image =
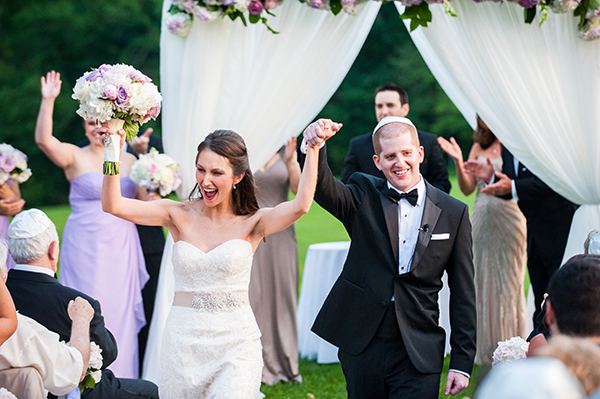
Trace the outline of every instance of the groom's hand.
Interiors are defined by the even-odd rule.
[[[337,133],[341,128],[342,124],[333,122],[329,119],[319,119],[308,126],[305,130],[303,134],[305,142],[311,147],[319,146],[325,141]]]
[[[444,392],[444,395],[456,395],[465,389],[469,384],[469,379],[466,375],[459,373],[455,371],[449,371],[447,381]]]

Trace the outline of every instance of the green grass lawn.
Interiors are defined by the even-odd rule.
[[[288,399],[325,398],[329,399],[346,398],[345,381],[339,364],[319,364],[314,361],[300,359],[300,372],[303,378],[303,383],[279,383],[273,386],[263,385],[261,389],[268,399]],[[296,222],[300,271],[301,277],[308,246],[314,243],[350,240],[342,224],[335,219],[314,202],[309,213]],[[41,209],[54,221],[61,236],[67,218],[70,213],[70,206],[55,206]],[[475,388],[484,371],[476,367],[471,378],[471,386],[455,397],[472,397]],[[451,178],[453,188],[451,194],[472,207],[475,195],[464,197],[458,188],[455,178]],[[443,394],[447,373],[449,357],[446,357],[440,390],[440,398],[446,398]]]

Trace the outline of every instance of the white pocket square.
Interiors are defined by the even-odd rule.
[[[450,234],[448,233],[439,233],[437,234],[432,234],[430,239],[433,241],[434,240],[447,240],[450,238]]]

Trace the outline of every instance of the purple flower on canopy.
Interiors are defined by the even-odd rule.
[[[118,89],[117,98],[116,96],[115,103],[116,105],[121,108],[126,107],[129,101],[129,95],[128,95],[126,90],[121,85]]]
[[[250,3],[248,7],[248,11],[253,15],[259,15],[263,12],[264,8],[264,7],[261,1],[255,0]]]
[[[323,8],[324,5],[322,0],[310,0],[309,5],[311,7],[316,9],[320,9]]]
[[[519,0],[518,3],[521,6],[525,8],[530,8],[534,7],[540,3],[540,0]]]
[[[89,81],[94,81],[101,76],[101,74],[98,69],[90,72],[89,71],[86,75],[86,80]]]
[[[103,97],[112,101],[113,101],[117,98],[118,90],[116,86],[111,84],[109,84],[104,87],[103,92]]]
[[[265,7],[267,10],[271,10],[277,7],[278,5],[278,1],[276,0],[265,0]]]
[[[230,6],[235,4],[235,0],[224,0],[220,3],[224,6]]]

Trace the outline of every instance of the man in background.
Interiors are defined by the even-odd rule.
[[[424,159],[420,166],[420,171],[425,180],[445,193],[449,193],[451,187],[449,182],[446,163],[443,157],[441,149],[437,141],[437,135],[419,130],[418,135],[419,141],[424,150]],[[350,141],[348,153],[342,168],[341,181],[345,183],[354,172],[361,172],[382,178],[384,178],[383,174],[375,165],[373,158],[375,154],[372,138],[372,131],[356,137]],[[385,84],[377,88],[375,92],[375,108],[376,118],[378,123],[384,118],[389,116],[406,117],[409,111],[408,95],[405,90],[394,84]]]

